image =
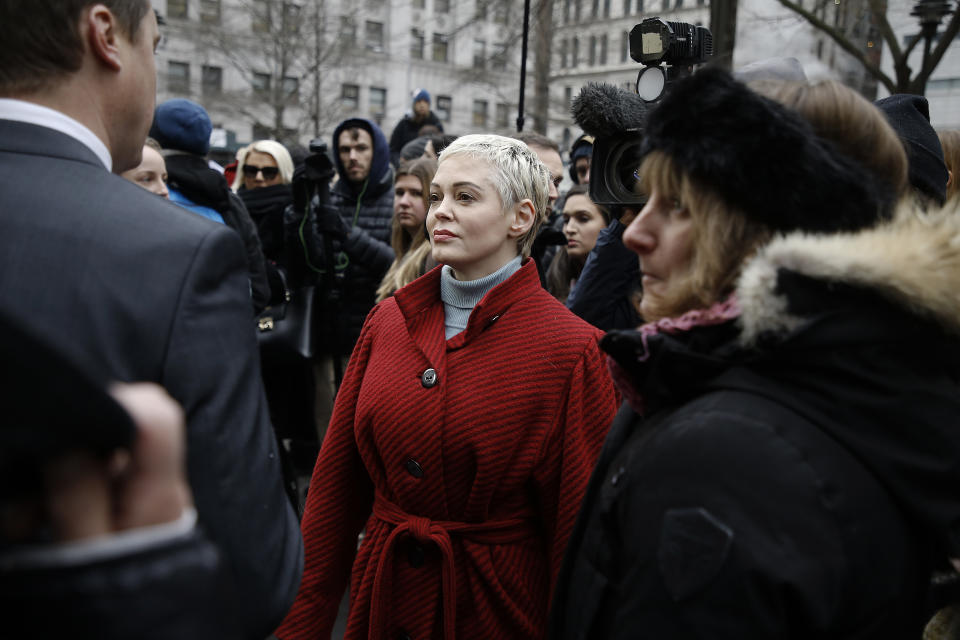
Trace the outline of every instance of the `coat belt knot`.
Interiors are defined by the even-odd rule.
[[[472,523],[434,520],[406,513],[403,509],[388,500],[378,492],[374,499],[373,512],[374,517],[394,526],[384,545],[378,561],[374,580],[368,637],[372,640],[385,638],[389,618],[389,604],[392,591],[392,556],[397,541],[405,533],[422,543],[434,543],[439,548],[442,558],[443,625],[445,640],[454,640],[456,636],[456,575],[451,533],[480,544],[505,544],[533,537],[538,534],[533,521],[527,517],[516,517]]]

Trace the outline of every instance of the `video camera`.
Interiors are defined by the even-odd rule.
[[[713,53],[713,34],[705,27],[653,17],[645,19],[631,30],[629,40],[631,58],[645,66],[639,73],[634,94],[609,84],[590,84],[583,88],[573,105],[575,120],[584,131],[595,136],[590,171],[590,197],[595,203],[616,209],[623,205],[643,205],[646,199],[633,191],[636,181],[635,172],[641,160],[640,149],[648,105],[659,100],[674,81],[691,73],[694,65],[704,63]]]

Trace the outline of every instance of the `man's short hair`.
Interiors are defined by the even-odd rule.
[[[490,179],[498,192],[504,211],[525,199],[532,200],[535,213],[535,219],[530,229],[518,242],[519,253],[524,257],[529,256],[537,232],[549,214],[549,196],[550,172],[529,145],[517,140],[501,136],[475,134],[459,137],[445,148],[440,158],[440,163],[452,157],[463,156],[487,162],[491,171]]]
[[[0,95],[13,95],[37,91],[69,74],[80,70],[85,48],[81,38],[80,22],[85,9],[98,2],[108,7],[113,13],[123,34],[133,41],[138,38],[140,23],[151,9],[150,0],[14,0],[0,0]]]
[[[560,151],[559,144],[546,136],[533,132],[521,132],[513,135],[513,138],[522,142],[531,147],[536,147],[556,151],[559,155]]]

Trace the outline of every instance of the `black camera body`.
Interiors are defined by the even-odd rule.
[[[691,73],[694,65],[706,62],[713,54],[713,36],[706,27],[654,17],[645,19],[631,30],[629,41],[631,58],[645,66],[639,73],[635,94],[609,84],[587,84],[573,103],[574,118],[584,131],[595,136],[590,171],[590,197],[595,203],[610,207],[615,211],[622,206],[643,206],[646,197],[635,192],[644,124],[649,106],[663,96],[673,81]]]

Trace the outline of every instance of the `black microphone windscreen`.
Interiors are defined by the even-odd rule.
[[[573,100],[571,110],[576,122],[585,132],[600,138],[605,138],[619,135],[630,129],[642,129],[648,112],[648,106],[639,96],[615,85],[604,83],[587,83]]]

